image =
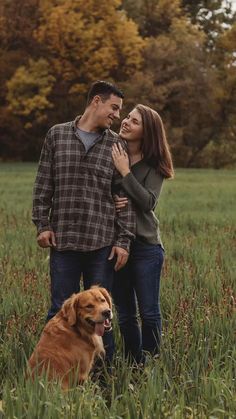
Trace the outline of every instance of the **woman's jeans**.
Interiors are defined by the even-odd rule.
[[[47,320],[50,320],[60,309],[64,301],[74,293],[80,292],[80,284],[81,274],[83,274],[83,280],[84,290],[88,289],[93,285],[99,285],[111,292],[114,268],[114,261],[110,261],[108,260],[111,250],[111,245],[97,250],[87,252],[73,251],[58,251],[51,248],[50,259],[51,291],[51,307],[48,313]],[[106,349],[106,357],[108,361],[112,360],[114,349],[114,341],[112,332],[105,332],[103,339],[104,345]]]
[[[159,296],[160,292],[160,276],[164,258],[164,251],[160,245],[145,244],[136,240],[132,245],[129,259],[127,265],[119,271],[115,273],[113,285],[113,297],[117,311],[120,330],[124,341],[125,351],[125,356],[135,360],[138,364],[144,360],[143,351],[147,351],[153,354],[157,354],[159,350],[161,331],[161,323],[160,300]],[[141,330],[138,321],[138,311],[141,319]]]

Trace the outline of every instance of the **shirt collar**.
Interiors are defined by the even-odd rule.
[[[79,121],[82,115],[78,115],[75,119],[76,120],[72,121],[72,126],[74,133],[76,133],[78,121]],[[101,137],[105,137],[103,136],[108,135],[109,130],[107,129],[103,130],[105,131],[101,131]]]

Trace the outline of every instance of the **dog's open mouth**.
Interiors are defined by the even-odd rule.
[[[110,319],[106,319],[102,322],[96,322],[89,318],[86,319],[86,320],[90,325],[94,327],[94,329],[95,333],[99,336],[103,336],[104,332],[112,329],[111,321]]]

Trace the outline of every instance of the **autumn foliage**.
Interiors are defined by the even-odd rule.
[[[83,110],[87,90],[90,83],[97,79],[105,79],[116,82],[125,90],[125,113],[136,103],[144,103],[153,107],[160,112],[165,122],[176,165],[185,166],[234,166],[236,157],[235,68],[236,24],[234,15],[229,6],[223,6],[224,1],[210,2],[203,1],[157,0],[109,0],[20,0],[2,0],[0,6],[0,54],[1,62],[0,75],[1,123],[0,155],[2,159],[37,159],[45,132],[52,124],[72,119]]]

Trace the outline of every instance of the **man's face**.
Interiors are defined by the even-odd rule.
[[[95,99],[95,109],[94,116],[96,120],[96,124],[98,127],[103,129],[110,128],[112,124],[115,119],[120,119],[120,112],[122,108],[122,98],[119,97],[112,94],[111,94],[109,98],[106,100],[104,102],[100,96],[97,96],[93,99]]]

